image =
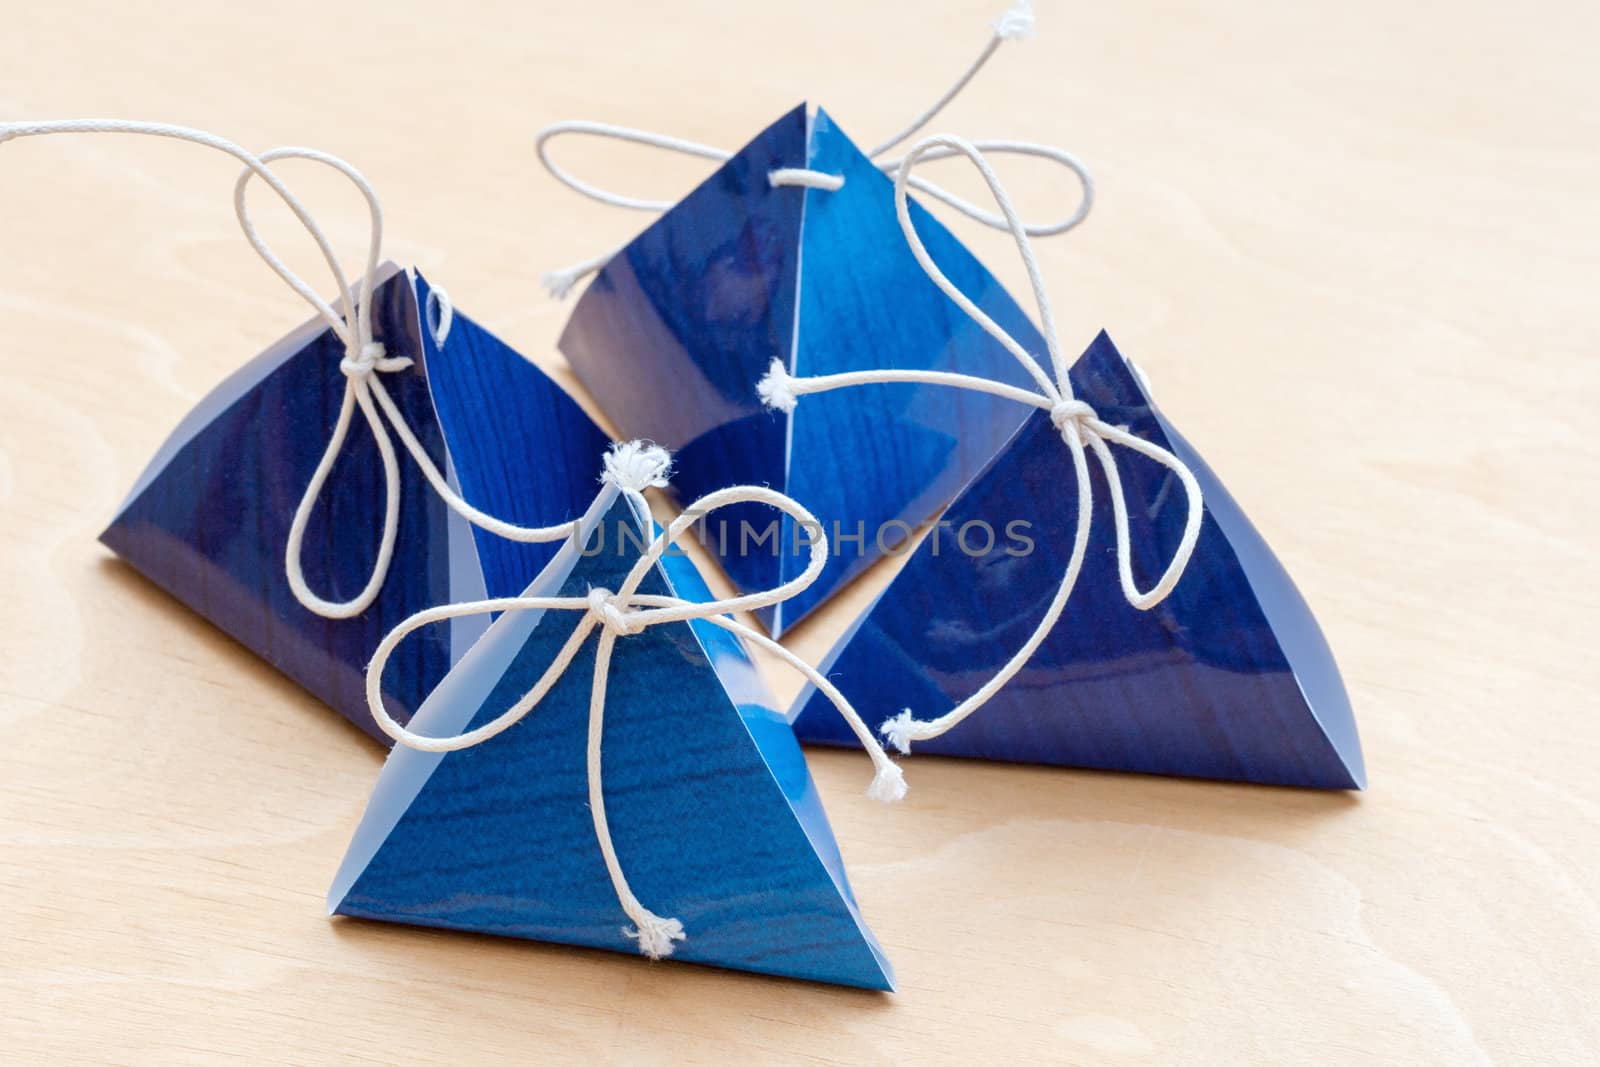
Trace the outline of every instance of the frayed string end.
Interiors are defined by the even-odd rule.
[[[672,457],[669,451],[648,441],[635,440],[613,444],[603,457],[604,470],[600,480],[626,491],[641,492],[648,488],[667,489],[672,471]]]
[[[686,940],[686,935],[682,923],[677,918],[663,917],[645,911],[638,921],[637,929],[623,929],[624,935],[637,942],[640,953],[653,960],[658,960],[671,956],[674,950],[674,942]]]
[[[896,764],[887,761],[880,765],[876,774],[867,791],[868,798],[883,803],[893,803],[902,800],[907,792],[907,787],[902,769]]]
[[[580,280],[588,273],[580,268],[564,268],[547,272],[540,277],[541,284],[554,299],[561,300],[567,298]]]
[[[757,383],[757,394],[767,407],[785,413],[793,412],[798,402],[798,397],[794,391],[792,378],[781,360],[775,358],[771,363],[767,375]]]
[[[1003,40],[1015,40],[1029,38],[1035,33],[1036,19],[1031,0],[1020,0],[1015,4],[992,24],[996,35]]]
[[[918,739],[915,728],[920,725],[913,717],[908,707],[898,715],[886,721],[881,725],[880,730],[889,744],[902,754],[909,754],[911,741]]]

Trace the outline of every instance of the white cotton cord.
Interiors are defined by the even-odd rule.
[[[328,444],[293,514],[286,543],[285,576],[294,596],[308,611],[333,620],[363,614],[377,598],[390,570],[398,532],[401,483],[397,454],[380,411],[444,502],[468,521],[508,539],[525,542],[554,541],[568,536],[577,527],[571,522],[545,527],[523,527],[504,522],[471,506],[450,488],[390,397],[379,376],[411,368],[411,359],[390,357],[372,335],[372,301],[382,244],[383,220],[380,203],[370,182],[350,163],[322,151],[298,147],[277,148],[257,156],[230,141],[204,131],[163,123],[109,119],[77,119],[0,124],[0,143],[25,136],[97,133],[146,135],[185,141],[223,152],[246,165],[233,190],[236,215],[247,241],[269,268],[309,304],[346,349],[338,367],[345,379],[345,392]],[[385,498],[383,524],[373,571],[360,593],[346,601],[325,600],[308,586],[302,564],[304,536],[316,503],[336,463],[358,410],[374,436],[384,474]],[[323,229],[268,164],[285,159],[303,159],[330,167],[352,182],[367,202],[370,221],[369,241],[358,287],[351,287]],[[290,268],[263,240],[250,216],[246,199],[249,182],[259,176],[291,210],[318,248],[349,311],[342,314]],[[429,299],[431,328],[438,343],[443,344],[453,321],[453,307],[443,290],[434,289]]]
[[[1024,224],[1023,231],[1030,237],[1049,237],[1066,233],[1085,221],[1094,207],[1096,185],[1091,171],[1077,156],[1063,149],[1024,141],[986,139],[971,143],[988,156],[1005,154],[1046,159],[1060,165],[1071,173],[1079,186],[1080,193],[1075,207],[1069,214],[1056,221]],[[977,223],[999,230],[1010,230],[1009,222],[1004,216],[985,211],[968,201],[923,178],[913,176],[908,180],[911,187],[944,203]],[[904,157],[880,162],[879,167],[887,174],[896,175],[904,163]],[[931,161],[957,154],[949,151],[930,152],[925,158]]]
[[[627,881],[610,832],[601,774],[605,703],[611,657],[617,636],[638,633],[626,621],[603,615],[606,620],[598,639],[595,670],[591,690],[586,752],[588,798],[597,841],[614,890],[624,913],[635,925],[622,930],[623,934],[637,943],[641,953],[653,961],[672,955],[676,943],[688,937],[680,919],[654,913],[640,902]],[[622,614],[609,596],[594,597],[603,590],[593,590],[590,599],[615,615]]]
[[[381,357],[382,345],[368,344],[358,358],[341,360],[340,368],[347,382],[336,424],[323,453],[293,513],[285,549],[285,575],[292,592],[300,604],[317,615],[331,619],[348,619],[364,613],[377,597],[387,578],[398,534],[401,487],[399,469],[394,447],[373,405],[370,390],[353,384],[367,381],[376,370],[399,370],[397,363],[411,364],[409,360],[392,361]],[[371,429],[379,451],[385,482],[385,507],[378,554],[368,581],[356,597],[343,602],[324,599],[309,587],[302,565],[304,536],[319,496],[337,460],[349,430],[352,413],[358,406]]]
[[[623,491],[638,494],[649,488],[668,489],[672,470],[672,457],[669,451],[648,441],[634,440],[614,444],[603,457],[602,483],[615,485]]]
[[[425,610],[403,621],[381,641],[368,668],[365,689],[369,708],[377,725],[398,743],[424,752],[454,752],[489,741],[531,713],[565,673],[592,632],[599,631],[591,690],[586,763],[589,803],[597,840],[621,908],[635,926],[623,930],[650,959],[666,958],[686,935],[680,920],[651,912],[632,892],[615,849],[606,812],[602,773],[605,702],[615,642],[659,624],[704,620],[772,653],[808,678],[835,706],[866,749],[876,768],[868,796],[888,803],[905,795],[904,775],[845,697],[819,671],[767,636],[728,616],[731,612],[752,610],[782,602],[812,585],[829,559],[826,539],[820,534],[812,540],[810,561],[800,576],[771,590],[706,602],[638,593],[638,586],[685,532],[714,511],[740,503],[761,503],[782,511],[806,529],[821,531],[815,516],[790,498],[767,487],[738,486],[715,491],[694,502],[652,541],[615,592],[594,587],[583,597],[509,597],[446,605]],[[392,653],[410,633],[425,626],[460,617],[525,610],[582,612],[577,624],[539,679],[512,706],[488,722],[449,738],[418,734],[394,720],[383,703],[381,689],[383,670]],[[634,485],[654,470],[650,486],[667,476],[653,447],[632,441],[634,446],[616,458],[618,484]]]
[[[347,619],[364,613],[380,593],[390,568],[399,527],[400,475],[395,450],[371,397],[377,374],[398,372],[413,366],[410,358],[389,358],[383,345],[374,341],[371,324],[371,305],[382,240],[382,211],[374,188],[359,171],[343,160],[314,149],[287,147],[264,152],[259,158],[262,168],[247,166],[235,183],[234,210],[246,239],[264,262],[289,285],[304,295],[311,291],[268,246],[256,229],[248,211],[247,192],[251,179],[271,173],[263,166],[285,158],[305,159],[333,168],[352,182],[367,202],[370,222],[368,248],[358,292],[353,293],[316,222],[303,220],[316,243],[324,250],[342,294],[353,302],[353,323],[327,308],[322,317],[347,348],[339,367],[346,381],[339,417],[324,452],[293,513],[285,551],[285,576],[295,597],[306,609],[329,619]],[[378,446],[385,479],[385,508],[378,555],[367,583],[356,597],[345,601],[329,601],[311,590],[303,568],[303,539],[317,502],[347,438],[352,410],[359,408]],[[318,299],[313,306],[325,307]]]
[[[802,168],[777,168],[768,173],[768,183],[770,187],[799,187],[819,189],[825,191],[837,191],[842,188],[845,182],[844,176]]]
[[[912,254],[934,284],[1018,360],[1040,385],[1042,394],[1053,401],[1070,395],[1069,366],[1059,342],[1055,320],[1032,243],[1006,190],[980,150],[957,137],[936,135],[920,141],[902,162],[897,177],[895,195],[897,218]],[[979,171],[995,199],[1024,264],[1040,315],[1040,327],[1047,345],[1053,382],[1038,360],[953,283],[933,260],[911,220],[907,187],[913,169],[923,156],[938,150],[955,150],[967,156]]]
[[[920,724],[914,718],[911,710],[908,706],[897,715],[884,722],[880,728],[886,742],[901,754],[910,754],[912,741],[924,739],[913,735]]]
[[[372,238],[360,293],[355,296],[353,321],[340,314],[268,248],[251,223],[243,201],[244,178],[236,188],[235,207],[247,239],[263,260],[289,287],[307,301],[346,348],[339,370],[345,375],[346,390],[329,444],[312,477],[291,522],[286,559],[286,576],[297,599],[309,610],[330,618],[347,618],[362,613],[376,597],[390,566],[398,527],[399,479],[397,459],[362,386],[374,373],[403,369],[410,361],[390,359],[371,339],[370,298],[381,234],[381,215],[373,189],[354,168],[323,153],[305,149],[281,149],[259,157],[228,140],[200,130],[163,123],[107,119],[84,119],[13,123],[0,126],[0,142],[24,136],[97,133],[147,135],[189,142],[225,153],[246,165],[245,176],[260,176],[293,213],[316,244],[335,279],[340,293],[349,297],[351,289],[327,237],[308,211],[267,164],[273,160],[292,156],[308,158],[333,166],[351,179],[366,198],[372,215]],[[385,481],[384,524],[374,571],[359,595],[345,602],[330,601],[317,596],[305,582],[299,558],[311,507],[331,471],[358,407],[377,437]]]
[[[286,574],[298,600],[314,613],[332,618],[348,618],[363,613],[376,598],[387,575],[398,528],[399,473],[388,428],[397,435],[435,493],[463,519],[506,540],[522,543],[541,543],[565,539],[576,527],[575,520],[543,527],[529,527],[501,520],[470,504],[453,489],[414,432],[377,374],[404,370],[412,365],[412,360],[386,358],[383,345],[372,340],[371,305],[383,234],[382,211],[374,189],[358,170],[338,158],[316,150],[286,147],[262,154],[263,164],[285,158],[300,158],[330,166],[352,181],[368,202],[371,226],[365,266],[354,308],[356,357],[346,356],[339,366],[345,375],[347,398],[353,396],[369,425],[383,460],[387,491],[385,521],[372,577],[360,596],[344,603],[330,603],[312,593],[304,580],[301,562],[303,532],[343,443],[349,422],[342,417],[295,513],[286,554]],[[251,168],[241,174],[235,186],[235,206],[240,225],[254,250],[290,284],[293,276],[260,238],[249,217],[246,198],[249,182],[261,172]],[[453,304],[446,295],[436,304],[441,317],[434,333],[440,345],[454,321]],[[314,235],[320,244],[325,244],[318,230]],[[389,426],[377,416],[380,408]]]
[[[1050,399],[1026,389],[1001,382],[953,372],[876,369],[803,377],[792,376],[780,360],[773,360],[766,375],[757,384],[757,394],[766,406],[785,413],[794,412],[801,396],[866,385],[901,384],[935,384],[981,392],[1048,410],[1053,406]]]
[[[162,137],[198,144],[230,155],[261,176],[302,224],[315,242],[338,283],[341,294],[350,291],[337,259],[326,237],[307,210],[277,175],[268,169],[262,160],[233,142],[207,132],[171,124],[113,119],[69,119],[5,123],[0,125],[0,143],[24,137],[63,134],[126,134]],[[343,318],[306,283],[274,257],[267,258],[268,265],[325,320],[336,335],[349,344],[352,336]],[[253,241],[258,251],[263,246]]]
[[[440,286],[434,285],[430,287],[425,306],[426,323],[437,347],[443,348],[453,327],[454,315],[453,303],[447,292]]]
[[[602,268],[622,250],[620,246],[566,267],[545,272],[540,279],[542,285],[551,296],[559,300],[568,296],[580,281]]]
[[[896,209],[902,232],[916,260],[936,286],[1017,360],[1039,386],[1036,392],[985,378],[942,371],[872,370],[811,377],[795,377],[777,360],[756,389],[763,401],[779,411],[792,411],[802,395],[871,384],[914,383],[959,388],[1003,397],[1047,411],[1071,454],[1077,488],[1078,511],[1071,554],[1051,603],[1026,643],[979,689],[948,712],[934,719],[919,720],[906,708],[880,727],[890,745],[905,754],[913,742],[943,735],[981,707],[1019,673],[1059,622],[1078,580],[1086,555],[1094,505],[1086,452],[1092,451],[1106,479],[1113,512],[1119,580],[1125,600],[1136,610],[1149,610],[1167,597],[1182,576],[1198,542],[1203,514],[1202,490],[1192,471],[1172,452],[1099,418],[1092,406],[1074,396],[1053,313],[1029,236],[1003,186],[977,145],[952,136],[932,136],[919,141],[902,162],[896,181]],[[992,193],[1024,263],[1035,298],[1048,356],[1049,368],[955,286],[932,259],[915,228],[909,212],[908,187],[913,185],[911,171],[921,159],[961,154],[976,166]],[[1132,572],[1132,549],[1127,503],[1112,443],[1130,449],[1170,469],[1184,487],[1188,508],[1181,540],[1158,581],[1148,590],[1139,590]]]
[[[591,135],[638,144],[695,157],[724,162],[732,155],[728,151],[663,134],[605,123],[577,120],[557,122],[536,134],[535,146],[541,162],[553,177],[578,193],[604,203],[626,209],[662,213],[674,205],[671,201],[649,200],[615,194],[581,180],[556,164],[549,154],[549,143],[557,137],[570,134]]]
[[[874,160],[908,139],[924,128],[958,96],[1006,41],[1031,36],[1036,26],[1030,0],[1019,1],[993,24],[993,34],[979,55],[939,98],[907,126],[872,149],[867,155]]]
[[[798,402],[797,383],[781,359],[775,358],[770,363],[768,373],[757,384],[757,395],[764,405],[782,413],[789,413],[795,410]]]
[[[650,131],[592,121],[573,120],[553,124],[536,134],[535,146],[541,162],[553,177],[578,193],[603,203],[632,210],[662,213],[674,206],[672,201],[644,199],[615,193],[585,181],[553,162],[548,143],[561,135],[576,134],[607,138],[725,163],[733,154],[726,150]],[[1036,22],[1030,0],[1020,0],[992,24],[992,33],[979,55],[939,98],[906,127],[871,150],[867,156],[887,175],[901,168],[902,159],[883,160],[879,158],[923,129],[967,86],[1004,42],[1031,36]],[[1092,209],[1095,189],[1092,176],[1084,162],[1062,149],[1022,141],[992,140],[977,142],[987,153],[1022,155],[1046,159],[1067,168],[1075,178],[1082,192],[1073,211],[1059,220],[1025,225],[1024,232],[1033,237],[1060,235],[1082,223]],[[583,279],[601,269],[615,257],[619,248],[541,275],[541,283],[554,299],[565,299]],[[996,229],[1008,229],[1007,221],[919,176],[911,180],[913,188],[944,203],[974,221]],[[845,185],[843,176],[802,168],[776,168],[768,174],[769,186],[837,191]]]
[[[1006,40],[1026,39],[1034,34],[1036,27],[1036,20],[1031,0],[1020,0],[1010,9],[997,19],[993,25],[997,36]]]
[[[875,776],[866,793],[869,799],[891,804],[904,798],[907,791],[902,769],[889,758],[868,727],[833,683],[812,665],[770,637],[724,616],[706,616],[703,621],[716,625],[740,636],[782,660],[808,680],[834,705],[861,742],[875,766]]]

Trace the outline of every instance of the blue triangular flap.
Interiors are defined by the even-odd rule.
[[[351,620],[328,620],[307,611],[295,600],[284,576],[285,544],[292,514],[328,440],[343,397],[342,344],[328,329],[308,325],[250,363],[202,401],[167,442],[101,539],[136,569],[377,738],[363,695],[363,667],[384,633],[413,612],[451,598],[447,512],[414,465],[402,460],[400,525],[391,572],[382,595],[365,614]],[[358,417],[305,535],[305,570],[311,587],[339,600],[358,593],[371,573],[383,512],[383,474],[375,442]],[[414,643],[390,674],[385,696],[402,716],[421,702],[452,662],[449,633],[442,630]],[[420,355],[417,308],[410,280],[397,272],[376,288],[373,312],[374,335],[394,357]],[[440,469],[448,462],[421,365],[385,376],[385,386]]]
[[[825,112],[819,109],[812,123],[809,167],[845,178],[839,191],[807,190],[800,267],[799,323],[792,372],[805,377],[868,369],[904,369],[957,371],[1027,387],[1032,379],[1014,358],[934,285],[915,260],[895,215],[894,181],[860,151]],[[877,559],[881,545],[893,547],[913,528],[933,516],[993,457],[1028,414],[1013,402],[982,394],[908,384],[807,395],[792,414],[786,491],[815,514],[836,544],[835,561],[816,584],[781,606],[776,631],[792,624]],[[1036,328],[1000,284],[948,229],[913,199],[910,208],[914,225],[932,257],[952,282],[1031,352],[1045,348]],[[783,579],[804,569],[806,553],[786,529]]]
[[[772,124],[618,254],[597,275],[575,307],[559,343],[577,374],[624,436],[650,439],[675,451],[674,492],[686,502],[714,489],[737,484],[783,485],[786,428],[760,405],[755,386],[774,357],[788,360],[792,346],[803,189],[770,187],[767,176],[773,169],[805,165],[806,116],[802,105]],[[777,557],[758,553],[725,557],[727,573],[742,588],[771,588],[778,574]],[[743,517],[764,523],[771,517],[750,505],[723,512],[735,530]]]
[[[490,515],[519,525],[547,526],[579,517],[594,498],[609,438],[566,391],[540,369],[466,315],[456,311],[442,349],[435,341],[432,319],[422,333],[427,375],[435,408],[464,498]],[[527,586],[556,554],[560,542],[518,543],[474,527],[472,531],[488,597],[514,596]],[[430,286],[416,275],[417,300],[423,308],[429,307]]]
[[[857,912],[799,749],[782,718],[758,692],[754,673],[738,646],[710,627],[671,623],[618,640],[611,669],[604,742],[605,796],[616,850],[637,896],[655,911],[681,918],[688,934],[673,959],[884,990],[893,986],[888,964]],[[584,758],[594,651],[592,638],[554,689],[527,719],[479,747],[439,756],[398,748],[391,755],[330,898],[331,910],[349,915],[636,952],[596,844],[587,798]],[[497,621],[418,713],[416,728],[430,734],[452,733],[487,720],[521,696],[571,633],[576,612],[511,613]],[[581,597],[592,586],[616,588],[637,557],[645,528],[626,503],[607,494],[589,517],[604,533],[565,547],[528,592]],[[640,591],[672,593],[663,568],[655,569]]]
[[[986,705],[942,738],[917,743],[918,752],[1327,788],[1363,788],[1365,771],[1349,702],[1325,639],[1289,577],[1214,474],[1151,404],[1109,339],[1102,333],[1070,372],[1075,392],[1106,420],[1174,451],[1198,477],[1207,503],[1202,535],[1187,571],[1169,599],[1146,613],[1128,607],[1118,583],[1106,483],[1094,462],[1095,519],[1085,564],[1066,614],[1021,674]],[[874,725],[909,705],[920,718],[940,714],[976,689],[1026,640],[1056,589],[1070,548],[1077,493],[1070,458],[1046,412],[1037,413],[945,513],[939,555],[928,541],[827,659],[826,671]],[[1181,488],[1167,470],[1115,446],[1129,503],[1136,576],[1146,585],[1157,562],[1168,558],[1182,532],[1185,502]],[[854,740],[836,727],[821,698],[809,691],[797,703],[796,729],[803,740],[847,744]]]
[[[561,340],[561,349],[624,435],[650,438],[677,450],[674,489],[686,502],[725,485],[766,484],[781,488],[816,512],[830,538],[845,534],[837,560],[810,589],[762,618],[779,634],[880,555],[879,533],[891,545],[948,501],[1010,435],[1024,415],[1006,402],[910,385],[809,397],[792,420],[762,409],[754,387],[776,357],[800,375],[876,367],[956,368],[1023,384],[1029,379],[1016,362],[946,299],[916,265],[895,219],[892,182],[820,110],[808,124],[803,106],[781,118],[610,261],[579,300]],[[804,538],[762,508],[728,509],[713,520],[709,543],[741,590],[768,589],[804,567]],[[1037,331],[1000,285],[935,218],[914,205],[918,231],[947,274],[1026,345],[1038,342]],[[770,171],[803,166],[845,177],[836,191],[769,186]]]

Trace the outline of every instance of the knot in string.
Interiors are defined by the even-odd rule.
[[[613,636],[630,636],[642,632],[649,624],[649,620],[620,604],[616,595],[601,586],[590,589],[587,598],[590,612]]]
[[[376,724],[398,743],[427,752],[457,751],[487,742],[528,716],[564,675],[592,633],[599,630],[590,695],[587,770],[590,808],[597,840],[621,908],[635,926],[622,930],[650,958],[666,957],[686,935],[680,921],[651,911],[632,892],[613,842],[606,814],[601,758],[606,700],[616,639],[639,634],[652,625],[696,621],[719,627],[774,655],[799,672],[833,703],[872,758],[876,771],[867,795],[883,802],[899,800],[906,791],[903,774],[839,690],[819,671],[766,635],[730,617],[732,612],[751,611],[783,602],[811,586],[829,560],[825,536],[813,539],[808,565],[800,575],[772,589],[705,603],[637,592],[641,584],[671,546],[704,517],[722,508],[753,502],[772,506],[793,518],[802,529],[821,530],[815,516],[788,497],[767,487],[739,486],[715,491],[693,503],[650,543],[616,591],[593,587],[582,597],[512,597],[441,606],[417,613],[387,634],[374,654],[365,680],[368,705]],[[406,635],[423,626],[463,616],[528,610],[581,612],[577,625],[541,677],[510,708],[484,724],[449,738],[418,734],[391,717],[382,699],[382,673],[389,658]],[[580,548],[591,532],[581,523],[572,542]],[[590,514],[608,514],[609,508],[603,493]],[[635,510],[640,522],[648,522],[648,512],[640,507]],[[630,492],[618,486],[610,492]]]
[[[1069,426],[1076,430],[1081,440],[1091,431],[1089,424],[1097,420],[1096,412],[1089,404],[1074,398],[1067,398],[1056,401],[1050,410],[1050,419],[1055,428],[1065,435]]]
[[[646,909],[637,919],[638,925],[633,929],[624,928],[623,932],[626,937],[637,942],[640,952],[651,960],[657,960],[672,955],[674,942],[686,940],[686,934],[682,922],[676,918],[658,916]]]
[[[405,357],[388,359],[385,346],[380,342],[369,342],[360,346],[358,351],[352,354],[348,351],[339,364],[340,370],[347,378],[359,380],[366,378],[376,371],[383,372],[394,372],[406,369],[413,365],[413,360]]]
[[[334,620],[363,614],[378,597],[392,563],[399,522],[400,472],[390,427],[420,468],[430,486],[451,509],[471,523],[506,539],[522,542],[559,541],[576,529],[571,521],[548,527],[524,527],[498,520],[467,503],[451,488],[383,385],[380,375],[405,370],[413,365],[411,358],[391,357],[373,334],[372,309],[381,253],[383,217],[375,189],[355,167],[340,158],[311,148],[283,147],[257,155],[228,140],[204,131],[163,123],[109,119],[69,119],[0,124],[0,143],[20,137],[61,134],[132,134],[180,140],[225,153],[245,165],[234,187],[234,210],[247,241],[268,267],[310,305],[345,350],[338,368],[345,378],[342,402],[324,452],[295,509],[286,541],[284,568],[287,582],[298,602],[309,611]],[[357,410],[371,429],[383,470],[385,499],[379,545],[371,575],[360,593],[345,601],[326,600],[312,591],[304,575],[302,557],[304,538],[313,510],[342,449]],[[285,159],[302,159],[332,168],[352,182],[366,202],[370,220],[368,245],[359,284],[352,287],[322,227],[269,164]],[[317,247],[333,278],[343,310],[323,298],[264,242],[250,217],[246,199],[249,182],[260,177],[288,208]],[[430,291],[429,309],[436,341],[443,345],[453,315],[448,297],[437,286]],[[333,542],[341,548],[348,542],[341,537]]]

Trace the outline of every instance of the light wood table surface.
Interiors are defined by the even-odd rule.
[[[1150,372],[1164,407],[1225,478],[1315,606],[1343,667],[1363,733],[1372,789],[1357,796],[911,758],[908,802],[889,810],[860,797],[860,755],[818,751],[812,761],[866,916],[896,963],[903,990],[891,997],[542,945],[325,919],[322,898],[380,766],[378,747],[117,562],[94,540],[138,472],[181,415],[230,369],[303,319],[302,305],[257,263],[233,227],[230,162],[189,147],[111,138],[0,146],[0,1058],[19,1063],[359,1062],[1594,1063],[1600,1043],[1600,715],[1595,640],[1600,223],[1600,20],[1592,3],[1042,3],[1037,39],[1005,50],[938,127],[1063,144],[1093,163],[1103,195],[1088,226],[1039,248],[1070,346],[1104,326]],[[969,61],[999,5],[986,0],[524,4],[37,4],[0,0],[0,118],[123,115],[199,124],[256,148],[305,143],[346,155],[376,181],[389,212],[390,254],[447,285],[460,306],[549,369],[568,308],[542,295],[538,274],[626,239],[644,218],[577,199],[538,170],[530,135],[560,117],[599,118],[735,147],[802,98],[823,104],[863,142],[900,126]],[[677,196],[706,168],[631,150],[574,145],[567,158],[639,195]],[[365,224],[350,192],[301,167],[292,176],[353,256]],[[1053,210],[1060,178],[1026,162],[1003,167],[1029,215]],[[799,652],[820,655],[881,573],[793,637]],[[1014,254],[1003,236],[957,221],[957,231],[1021,294]],[[276,216],[267,231],[311,273],[306,245]]]

